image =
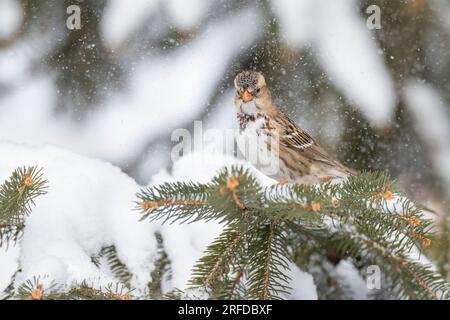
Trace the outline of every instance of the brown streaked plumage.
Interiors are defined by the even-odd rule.
[[[258,160],[267,158],[271,164],[276,163],[278,167],[276,171],[269,174],[281,180],[311,184],[322,182],[334,179],[344,179],[355,172],[330,157],[326,151],[306,132],[302,129],[283,112],[273,104],[265,79],[261,73],[252,71],[243,71],[237,75],[234,81],[236,92],[235,103],[237,110],[237,115],[240,127],[237,140],[242,152],[242,141],[246,140],[244,148],[255,148],[257,154],[254,158]],[[250,136],[257,140],[248,142]],[[252,154],[244,150],[245,155]],[[270,151],[270,156],[267,156],[266,151]],[[256,167],[261,167],[258,162]]]

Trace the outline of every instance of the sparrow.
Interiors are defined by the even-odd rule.
[[[271,96],[264,77],[260,72],[250,71],[242,71],[234,78],[234,85],[236,90],[235,103],[239,127],[236,139],[239,151],[243,153],[245,158],[264,173],[284,183],[289,182],[293,183],[314,184],[330,181],[336,179],[342,180],[357,173],[334,159],[305,131],[301,128],[272,102]]]

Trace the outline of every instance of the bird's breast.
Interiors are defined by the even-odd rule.
[[[272,175],[277,174],[279,169],[278,146],[277,136],[273,134],[272,130],[267,127],[268,120],[266,116],[262,115],[257,115],[253,118],[248,120],[248,116],[243,118],[246,118],[246,123],[242,125],[236,137],[237,144],[239,152],[251,163],[256,167],[268,175]]]

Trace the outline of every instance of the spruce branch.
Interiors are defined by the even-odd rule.
[[[155,235],[157,242],[158,253],[158,257],[154,263],[154,268],[151,274],[151,282],[148,283],[148,289],[150,298],[155,299],[163,298],[164,295],[162,291],[162,287],[164,279],[171,279],[172,276],[171,271],[171,262],[165,250],[163,239],[162,235],[158,232],[156,232]]]
[[[93,261],[99,268],[101,264],[101,259],[106,259],[106,265],[108,266],[115,278],[119,280],[121,284],[130,289],[131,288],[130,281],[132,277],[132,273],[131,273],[126,265],[121,261],[119,257],[115,245],[110,245],[112,246],[107,246],[102,248],[98,254],[92,258]]]
[[[144,189],[137,196],[139,200],[136,208],[143,213],[142,219],[148,218],[151,220],[161,220],[172,223],[177,222],[181,223],[192,222],[202,220],[206,221],[215,220],[222,222],[230,222],[236,219],[240,219],[247,210],[245,206],[257,207],[260,203],[259,198],[263,198],[262,189],[254,177],[250,175],[248,170],[234,167],[231,172],[227,169],[222,172],[217,176],[208,184],[202,184],[187,182],[165,183],[161,185]]]
[[[225,228],[222,233],[206,250],[205,254],[194,267],[192,273],[192,277],[190,281],[191,286],[196,287],[203,287],[215,291],[219,290],[221,285],[227,277],[230,271],[233,271],[237,260],[243,254],[245,247],[245,234],[242,234],[240,230],[232,225]]]
[[[31,213],[35,198],[46,193],[47,185],[47,181],[43,177],[42,170],[35,167],[23,167],[15,170],[9,179],[4,182],[0,187],[0,246],[11,241],[15,242],[19,238],[24,227],[24,218]]]
[[[409,257],[409,252],[416,248],[424,252],[430,244],[432,221],[424,219],[420,208],[398,193],[394,182],[384,173],[362,173],[341,184],[325,183],[314,187],[290,183],[263,188],[249,172],[240,168],[235,167],[222,171],[208,184],[180,183],[168,183],[158,187],[148,188],[139,193],[140,207],[144,218],[175,222],[207,221],[214,220],[224,223],[224,231],[209,247],[194,268],[191,284],[209,289],[212,296],[217,296],[217,292],[233,292],[236,287],[241,286],[246,298],[268,299],[279,298],[289,292],[288,268],[300,246],[314,246],[325,260],[332,252],[336,259],[349,259],[358,267],[376,264],[382,268],[392,297],[401,298],[425,298],[430,299],[447,297],[450,291],[449,285],[432,268]],[[157,203],[148,206],[141,203]]]
[[[96,288],[85,281],[79,284],[75,283],[70,286],[60,285],[53,282],[47,285],[47,287],[42,284],[39,277],[35,277],[31,280],[27,280],[18,288],[13,296],[14,299],[25,300],[133,300],[132,292],[119,283],[113,284],[109,284],[104,287]]]
[[[259,229],[249,245],[249,251],[253,257],[249,261],[249,274],[247,282],[248,289],[247,290],[249,298],[254,298],[266,300],[279,298],[283,294],[287,294],[291,288],[288,285],[290,278],[285,274],[289,267],[288,263],[290,255],[287,251],[288,246],[284,239],[282,224],[274,220],[268,224]]]

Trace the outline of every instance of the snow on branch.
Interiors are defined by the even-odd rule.
[[[191,282],[192,287],[201,287],[213,297],[270,299],[281,297],[290,291],[288,271],[289,263],[295,263],[292,253],[296,251],[298,246],[314,243],[319,251],[325,248],[340,259],[349,258],[356,264],[380,266],[387,281],[386,289],[394,298],[446,298],[450,293],[450,285],[428,265],[410,257],[410,252],[416,248],[423,251],[431,244],[430,221],[424,218],[420,208],[398,194],[395,184],[384,173],[362,173],[342,184],[323,184],[316,186],[292,184],[263,187],[248,170],[237,167],[225,169],[208,183],[196,184],[185,182],[165,183],[159,186],[143,189],[139,195],[138,207],[146,219],[180,223],[216,220],[227,225],[221,235],[217,237],[194,267]],[[241,290],[235,290],[239,282]]]

